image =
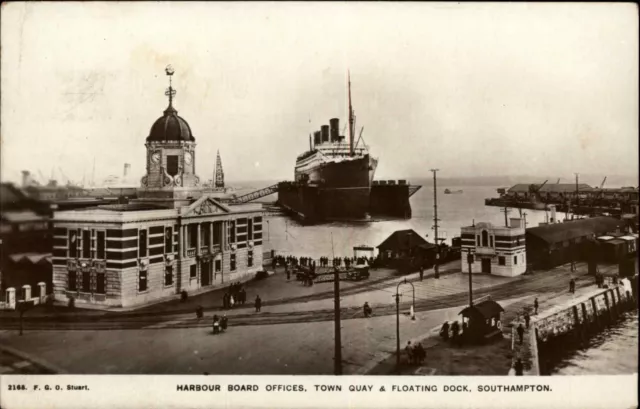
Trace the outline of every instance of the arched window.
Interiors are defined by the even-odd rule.
[[[481,234],[482,234],[482,246],[484,247],[488,247],[489,243],[488,242],[488,232],[485,230],[483,230]]]

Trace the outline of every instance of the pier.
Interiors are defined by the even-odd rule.
[[[571,338],[584,341],[594,334],[613,323],[624,313],[637,307],[636,296],[638,283],[636,278],[627,286],[619,284],[606,288],[585,287],[577,289],[575,293],[565,292],[540,302],[542,308],[538,311],[538,315],[533,315],[533,310],[529,312],[531,319],[528,329],[521,314],[512,323],[512,365],[509,375],[516,375],[515,370],[516,361],[520,359],[523,365],[523,376],[536,376],[548,374],[549,368],[545,368],[543,360],[544,351],[551,343],[558,342]],[[517,333],[517,328],[521,323],[525,329],[522,345]]]

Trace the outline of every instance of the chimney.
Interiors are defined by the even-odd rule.
[[[22,173],[22,186],[23,188],[28,186],[30,178],[30,172],[26,170],[23,170]]]
[[[522,226],[522,220],[519,218],[510,218],[510,227],[513,228],[521,228]]]
[[[322,142],[328,142],[329,140],[329,126],[327,125],[322,125],[321,128]]]
[[[337,142],[340,140],[339,129],[339,119],[337,118],[333,118],[329,120],[330,126],[330,137],[332,142]]]
[[[314,145],[318,145],[322,143],[321,134],[321,132],[319,131],[315,131],[314,134]]]

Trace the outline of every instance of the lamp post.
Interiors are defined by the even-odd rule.
[[[399,282],[397,286],[395,297],[396,301],[396,344],[397,349],[396,352],[396,365],[398,369],[400,366],[400,341],[399,320],[399,299],[400,295],[399,290],[399,286],[403,284],[411,284],[413,291],[413,302],[412,307],[415,312],[415,288],[412,283],[407,281],[405,277],[404,281]],[[412,316],[412,319],[415,320],[415,316]]]
[[[266,220],[267,225],[268,229],[268,240],[270,243],[270,224],[269,220]]]

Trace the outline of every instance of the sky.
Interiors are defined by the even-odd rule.
[[[572,178],[574,172],[608,175],[638,175],[638,13],[634,4],[366,3],[168,3],[152,2],[20,3],[2,4],[1,179],[19,181],[21,169],[30,170],[37,178],[100,182],[110,175],[121,175],[124,163],[131,163],[132,174],[141,177],[145,171],[145,140],[152,125],[167,106],[165,66],[173,65],[176,110],[190,125],[197,142],[196,171],[204,181],[211,178],[218,149],[228,180],[292,180],[296,156],[309,148],[308,135],[336,116],[344,124],[347,117],[347,75],[350,71],[357,130],[379,160],[377,178],[429,177],[431,168],[440,168],[440,176],[555,175]]]

